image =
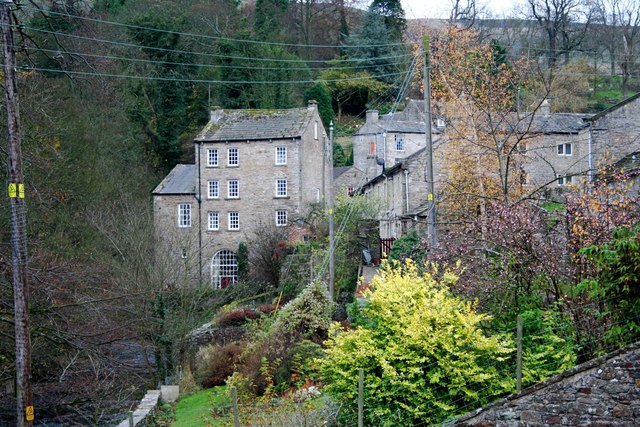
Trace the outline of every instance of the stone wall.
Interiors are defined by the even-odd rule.
[[[624,349],[580,365],[544,382],[538,384],[458,419],[453,425],[460,426],[475,426],[480,427],[497,426],[501,427],[562,425],[567,426],[583,425],[596,426],[640,426],[640,342]]]

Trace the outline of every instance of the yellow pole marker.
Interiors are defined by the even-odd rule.
[[[34,407],[32,406],[28,406],[25,408],[26,420],[27,421],[34,421],[35,417]]]
[[[8,186],[8,197],[11,198],[16,198],[17,196],[17,184],[13,183],[9,183]]]
[[[25,198],[25,191],[24,184],[20,183],[19,185],[18,183],[18,198],[23,199]]]

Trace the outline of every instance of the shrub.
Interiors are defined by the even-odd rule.
[[[493,397],[513,389],[514,381],[499,371],[512,349],[503,337],[486,335],[479,325],[489,317],[475,312],[473,305],[452,295],[445,283],[455,280],[451,273],[445,273],[441,284],[427,273],[419,273],[416,265],[409,259],[401,270],[388,264],[372,282],[374,291],[367,293],[369,303],[361,310],[368,321],[355,329],[346,331],[335,326],[327,343],[326,358],[317,360],[321,375],[326,384],[325,389],[344,405],[353,410],[357,397],[359,367],[365,370],[365,398],[368,409],[365,413],[367,425],[379,425],[382,419],[387,425],[402,426],[416,423],[435,424],[468,407],[479,407]]]
[[[252,320],[257,318],[262,314],[252,309],[244,307],[240,307],[222,314],[216,319],[216,324],[220,326],[235,326],[245,324],[248,320]]]
[[[292,358],[299,358],[300,364],[312,350],[306,344],[296,347],[300,341],[306,340],[318,343],[323,341],[326,337],[331,323],[332,304],[326,287],[320,283],[312,283],[296,298],[288,303],[279,311],[275,320],[255,323],[264,325],[262,330],[254,330],[254,341],[247,346],[238,364],[237,371],[251,381],[255,393],[260,396],[266,391],[274,389],[278,391],[282,391],[290,386],[292,381],[290,372],[284,373],[297,364]],[[269,370],[264,370],[267,365]]]
[[[333,305],[327,289],[325,285],[319,282],[313,282],[302,291],[299,296],[285,305],[280,312],[271,329],[271,335],[278,337],[283,337],[291,336],[303,338],[320,338],[325,337],[330,327]]]
[[[196,379],[201,386],[207,388],[224,385],[228,377],[233,374],[234,367],[242,352],[243,346],[237,343],[232,343],[222,346],[213,344],[202,347],[197,351],[195,364],[196,368]]]

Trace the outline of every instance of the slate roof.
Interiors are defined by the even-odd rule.
[[[152,192],[153,195],[195,195],[196,173],[196,166],[189,164],[178,164],[174,168]]]
[[[426,133],[426,124],[422,121],[415,120],[407,121],[407,116],[400,113],[382,115],[376,123],[365,123],[356,133],[356,135],[379,134],[384,131],[398,133]],[[438,130],[434,127],[432,127],[432,133],[438,133]]]
[[[297,108],[293,109],[271,110],[215,110],[209,122],[195,139],[196,142],[264,140],[297,138],[301,136],[311,120],[314,109],[304,108]]]
[[[588,126],[587,120],[593,115],[587,114],[561,113],[552,113],[548,115],[543,115],[538,112],[534,118],[529,132],[533,132],[549,134],[570,134],[577,133]]]
[[[342,166],[340,167],[334,167],[333,170],[333,178],[334,180],[341,176],[343,174],[350,170],[354,166]]]

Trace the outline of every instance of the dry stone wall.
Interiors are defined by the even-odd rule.
[[[640,425],[640,342],[622,350],[575,367],[555,377],[465,416],[457,420],[454,425],[462,427],[480,427],[559,426],[628,427]]]

